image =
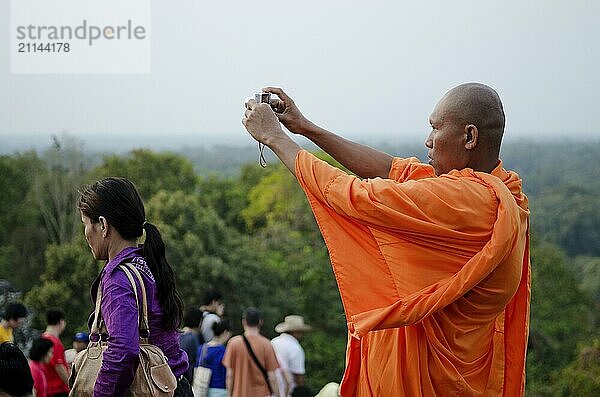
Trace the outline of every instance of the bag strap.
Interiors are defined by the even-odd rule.
[[[205,366],[202,364],[205,364],[204,359],[206,358],[206,354],[208,347],[208,342],[207,342],[205,343],[204,343],[202,348],[201,351],[200,356],[198,360],[200,366]]]
[[[243,339],[248,350],[254,362],[261,372],[268,387],[270,395],[271,394],[272,396],[273,392],[268,377],[267,372],[260,362],[259,361],[254,352],[248,340],[244,334],[242,334]]]
[[[138,269],[130,263],[120,264],[119,266],[125,273],[131,284],[132,285],[136,301],[136,306],[138,306],[138,324],[140,339],[148,339],[150,335],[148,320],[147,298],[145,286],[143,279]],[[137,287],[133,277],[132,272],[135,275],[139,282],[141,293],[141,311],[140,308]]]
[[[129,263],[119,265],[126,275],[132,286],[138,310],[138,326],[141,339],[148,339],[150,334],[148,322],[148,315],[146,289],[140,272],[130,263]],[[94,317],[90,331],[91,335],[99,335],[101,327],[100,326],[102,320],[101,311],[102,292],[103,286],[101,281],[98,287],[95,304]],[[142,310],[140,310],[139,306],[138,290],[132,274],[132,271],[135,275],[139,282],[142,296]]]
[[[102,282],[100,281],[97,292],[94,313],[94,317],[90,331],[90,335],[98,335],[99,337],[100,331],[100,327],[99,323],[101,320],[100,310],[102,297]],[[98,342],[100,339],[98,336]]]

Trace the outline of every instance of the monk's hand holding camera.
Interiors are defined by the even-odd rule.
[[[253,138],[258,141],[259,149],[259,163],[262,167],[266,167],[266,161],[264,155],[264,145],[268,145],[269,138],[279,135],[285,135],[282,129],[278,119],[271,107],[271,93],[262,92],[255,94],[255,99],[248,99],[245,103],[246,108],[242,122]]]

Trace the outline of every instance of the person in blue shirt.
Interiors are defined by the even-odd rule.
[[[201,366],[212,369],[212,373],[209,384],[208,397],[227,397],[226,382],[226,369],[222,363],[226,348],[225,345],[230,337],[230,328],[227,321],[222,320],[219,322],[215,322],[212,326],[212,330],[215,336],[208,342],[201,345],[198,349],[196,366]]]

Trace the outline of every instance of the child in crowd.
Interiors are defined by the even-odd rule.
[[[51,361],[53,354],[53,342],[45,338],[37,338],[33,343],[29,355],[30,360],[29,365],[34,382],[35,397],[46,397],[48,390],[46,375],[45,365]]]

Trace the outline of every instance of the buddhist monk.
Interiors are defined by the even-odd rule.
[[[500,98],[491,87],[477,83],[466,83],[451,89],[439,101],[430,116],[431,131],[425,141],[428,152],[428,165],[415,158],[398,158],[340,137],[315,125],[304,117],[292,99],[278,87],[263,89],[280,97],[269,104],[248,101],[242,122],[253,138],[269,147],[296,177],[307,196],[329,250],[332,265],[346,314],[348,330],[346,367],[340,390],[341,396],[520,396],[524,394],[526,349],[528,335],[530,295],[529,224],[528,202],[518,175],[505,169],[499,155],[506,118]],[[293,133],[307,137],[355,174],[351,175],[320,160],[301,148],[282,130],[281,123]]]

